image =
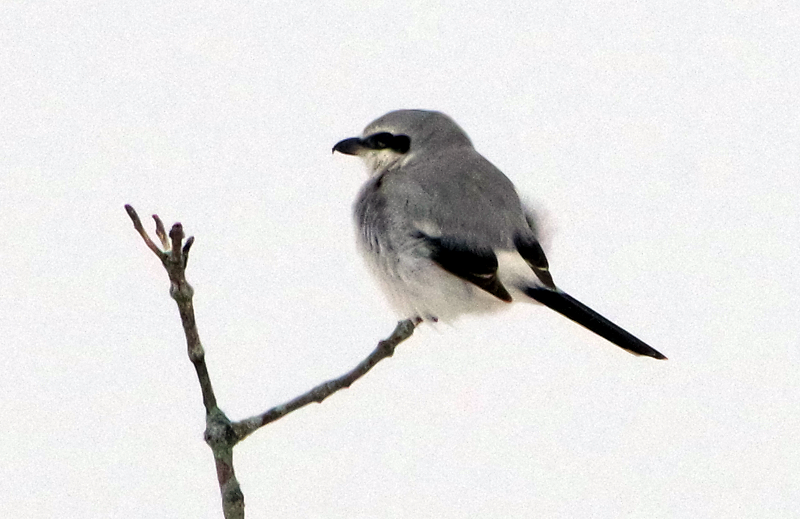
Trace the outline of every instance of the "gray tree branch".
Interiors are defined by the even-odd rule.
[[[410,320],[400,321],[390,337],[378,343],[377,347],[352,370],[339,377],[320,384],[309,391],[283,404],[274,407],[261,414],[236,422],[231,422],[217,405],[196,323],[192,300],[194,291],[185,278],[188,254],[194,241],[193,236],[186,239],[180,223],[173,224],[168,236],[158,215],[153,215],[156,227],[156,234],[161,244],[160,249],[146,232],[136,211],[129,205],[124,206],[136,230],[147,246],[159,259],[166,270],[170,281],[170,294],[177,304],[186,339],[188,355],[196,371],[206,412],[206,427],[204,439],[211,449],[214,457],[222,499],[224,518],[229,519],[244,519],[244,497],[234,471],[233,458],[233,446],[256,430],[312,402],[320,403],[333,393],[348,387],[374,367],[380,361],[391,356],[398,345],[412,335],[417,323]]]

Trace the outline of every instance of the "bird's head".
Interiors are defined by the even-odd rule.
[[[355,137],[342,140],[333,147],[333,152],[359,156],[366,162],[372,176],[393,168],[405,165],[420,158],[457,146],[472,146],[471,142],[463,130],[451,119],[441,112],[421,110],[397,110],[386,114],[369,124],[364,130],[361,137]]]

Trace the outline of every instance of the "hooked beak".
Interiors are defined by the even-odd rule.
[[[348,155],[359,155],[363,150],[367,149],[367,147],[361,138],[347,138],[335,144],[332,150],[332,153],[339,152]]]

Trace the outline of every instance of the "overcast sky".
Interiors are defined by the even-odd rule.
[[[351,208],[366,171],[355,158],[331,154],[331,146],[391,109],[440,109],[461,124],[479,151],[507,174],[540,215],[555,283],[666,354],[669,362],[634,357],[545,308],[521,304],[499,315],[465,318],[452,326],[424,327],[353,387],[261,430],[234,450],[249,518],[684,517],[786,517],[800,513],[800,359],[800,286],[797,265],[800,240],[800,7],[791,2],[187,2],[168,2],[4,2],[0,8],[0,348],[0,517],[122,517],[215,518],[222,516],[212,457],[202,438],[205,414],[165,272],[135,233],[122,205],[181,223],[196,238],[189,270],[200,330],[220,405],[233,420],[256,414],[352,367],[392,330],[396,320],[356,254]]]

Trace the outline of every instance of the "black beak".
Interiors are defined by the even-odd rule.
[[[333,147],[332,152],[339,152],[343,154],[352,155],[358,155],[362,150],[366,148],[362,139],[358,138],[349,138],[343,140],[339,142]]]

